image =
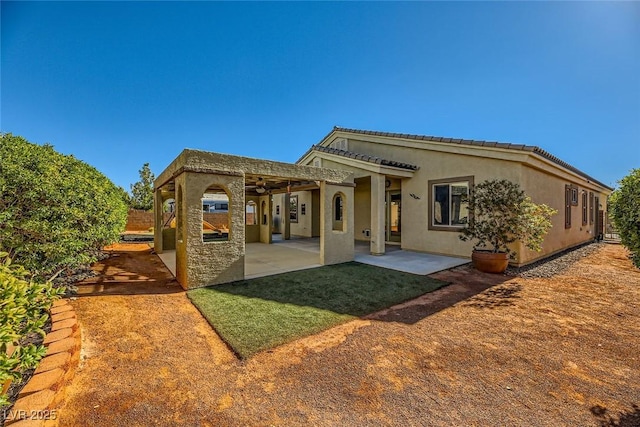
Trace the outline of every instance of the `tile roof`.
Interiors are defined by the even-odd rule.
[[[587,179],[610,190],[614,189],[599,181],[539,147],[521,144],[504,143],[493,141],[449,138],[423,135],[407,134],[384,132],[353,129],[345,128],[334,126],[333,130],[323,138],[323,140],[336,131],[355,134],[378,136],[408,139],[422,141],[439,142],[475,146],[479,146],[495,148],[500,148],[530,152],[553,162]],[[312,149],[319,146],[315,144]]]
[[[350,151],[343,150],[317,145],[313,145],[301,158],[302,160],[310,151],[317,151],[354,159],[376,164],[410,170],[416,170],[420,168],[415,165],[380,158],[380,157],[357,153]]]

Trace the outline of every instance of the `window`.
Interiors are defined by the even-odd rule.
[[[590,224],[594,224],[594,194],[595,193],[591,192],[589,194],[589,216]]]
[[[289,218],[291,223],[297,223],[298,221],[298,197],[297,195],[295,196],[290,196],[289,203]]]
[[[257,217],[256,213],[257,207],[256,203],[252,201],[250,201],[246,204],[245,215],[245,224],[248,225],[256,225],[257,223]]]
[[[430,202],[429,207],[430,212],[429,219],[429,229],[435,230],[452,231],[458,231],[468,223],[469,219],[468,199],[469,191],[473,183],[473,177],[469,176],[440,180],[433,180],[429,181]]]
[[[332,206],[333,206],[332,219],[333,217],[332,226],[333,231],[346,231],[345,229],[346,221],[344,221],[344,207],[345,197],[343,193],[338,193],[334,195]]]
[[[587,196],[587,192],[583,190],[582,193],[582,226],[587,225],[588,221],[588,213]]]
[[[571,219],[572,207],[573,187],[570,185],[565,185],[565,229],[571,228]]]
[[[571,193],[571,205],[574,206],[578,206],[578,187],[577,187],[573,185],[569,185],[569,186]]]

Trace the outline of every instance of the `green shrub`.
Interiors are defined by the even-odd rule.
[[[609,198],[609,205],[611,218],[620,236],[622,244],[630,250],[632,260],[635,266],[640,268],[640,169],[633,169],[628,175],[618,182],[619,186]]]
[[[20,380],[25,370],[35,368],[46,351],[45,346],[32,344],[24,344],[24,339],[35,333],[45,336],[43,329],[48,319],[48,313],[54,301],[59,298],[64,288],[52,288],[51,283],[41,284],[29,280],[29,274],[23,267],[11,263],[7,253],[0,253],[0,387],[8,380]],[[0,395],[0,408],[8,405],[7,395]],[[8,356],[7,351],[10,346],[15,346],[15,350]]]
[[[64,268],[74,269],[94,261],[96,254],[104,245],[117,241],[126,224],[127,208],[123,198],[121,189],[93,167],[73,157],[56,152],[51,145],[35,145],[21,137],[8,134],[0,134],[0,251],[8,252],[9,256],[32,272],[36,278],[46,278]]]
[[[516,254],[507,246],[512,243],[518,241],[531,250],[540,251],[544,237],[552,225],[550,217],[558,212],[544,204],[534,204],[517,183],[503,179],[501,180],[488,180],[478,184],[472,189],[469,199],[469,210],[472,214],[472,218],[468,226],[461,231],[460,238],[463,242],[471,239],[477,240],[475,247],[493,252],[506,252],[513,258]]]

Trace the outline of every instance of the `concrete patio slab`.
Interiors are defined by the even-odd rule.
[[[251,243],[246,245],[245,268],[245,279],[249,279],[316,267],[320,267],[319,246],[317,250],[313,250],[314,245],[301,243],[297,245],[288,241],[283,243],[273,244]]]
[[[246,244],[245,269],[245,279],[249,279],[277,274],[321,266],[319,256],[319,241],[315,243],[306,241],[302,240],[283,241],[276,244],[269,245],[260,243],[252,243]],[[175,251],[171,250],[167,250],[158,256],[175,277],[176,273],[175,266],[176,264]]]
[[[282,240],[275,234],[273,244],[252,243],[246,244],[245,269],[245,279],[249,279],[322,266],[319,257],[319,238],[293,238],[289,240]],[[385,254],[381,256],[375,256],[368,253],[369,245],[358,242],[355,247],[355,261],[376,266],[414,274],[425,275],[448,269],[469,263],[469,259],[414,252],[401,250],[399,246],[388,245]],[[158,255],[163,262],[175,277],[175,251],[167,251]]]
[[[359,253],[355,253],[355,261],[376,266],[419,275],[426,275],[455,267],[469,263],[470,259],[452,257],[401,250],[395,250],[388,252],[381,256]]]

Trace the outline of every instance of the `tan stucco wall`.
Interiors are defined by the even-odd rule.
[[[365,235],[365,230],[371,229],[371,182],[370,177],[363,177],[355,180],[356,185],[354,193],[355,202],[354,213],[355,211],[354,222],[355,227],[354,232],[354,236],[356,240],[366,241],[370,241],[370,237]]]
[[[429,180],[446,179],[467,176],[473,176],[476,183],[488,179],[503,178],[518,182],[520,175],[520,165],[516,163],[494,159],[480,159],[464,155],[438,152],[418,151],[413,154],[413,163],[422,166],[411,179],[402,180],[402,247],[405,249],[466,257],[470,256],[473,246],[473,242],[462,242],[459,238],[459,233],[455,231],[428,230],[429,219],[428,215],[430,200],[430,189],[428,184]],[[413,193],[418,199],[408,196]]]
[[[320,189],[312,191],[312,204],[311,208],[312,222],[312,237],[320,237]]]
[[[306,237],[312,237],[312,191],[304,191],[300,192],[295,192],[291,193],[291,196],[298,196],[298,223],[291,222],[290,226],[290,231],[291,235]],[[305,215],[302,215],[302,204],[306,205]]]
[[[595,230],[597,215],[597,207],[594,208],[594,222],[590,220],[589,210],[587,206],[588,225],[582,225],[582,191],[594,193],[594,197],[599,197],[599,202],[606,211],[607,192],[601,191],[602,189],[584,179],[579,179],[569,176],[559,177],[535,168],[524,166],[521,183],[523,189],[535,203],[543,203],[559,211],[552,218],[553,227],[545,238],[542,251],[538,253],[523,247],[519,249],[522,255],[520,259],[520,263],[528,263],[570,247],[591,241],[596,237]],[[565,228],[565,185],[575,185],[578,189],[578,206],[571,206],[571,228]]]
[[[276,194],[272,196],[272,224],[273,232],[278,233],[283,233],[284,227],[282,220],[284,213],[284,194]]]
[[[354,198],[354,187],[333,185],[322,182],[320,186],[321,188],[321,204],[320,208],[321,226],[322,234],[320,240],[320,258],[321,264],[326,265],[353,261],[354,257],[354,224],[353,220]],[[343,231],[337,231],[333,230],[333,203],[334,197],[337,193],[341,193],[344,197],[343,202],[343,210],[344,226]]]

